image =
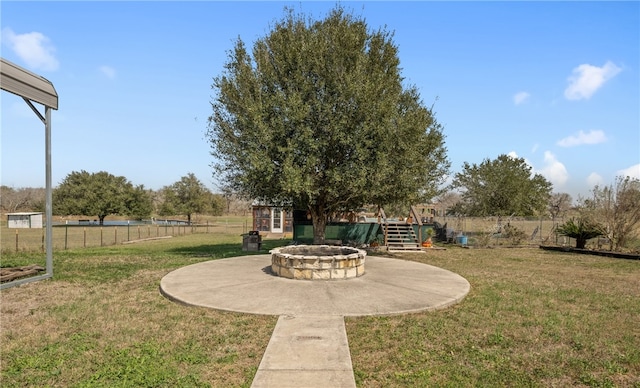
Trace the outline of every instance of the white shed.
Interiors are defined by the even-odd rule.
[[[8,228],[43,228],[43,213],[29,212],[20,212],[18,213],[7,213],[8,221]]]

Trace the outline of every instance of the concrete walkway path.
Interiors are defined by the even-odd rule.
[[[445,308],[462,300],[471,288],[466,279],[454,273],[434,266],[398,259],[367,256],[364,275],[356,279],[325,281],[292,280],[275,276],[270,271],[270,255],[253,255],[198,263],[178,269],[168,274],[160,282],[160,292],[168,298],[183,304],[238,312],[280,316],[251,387],[356,387],[343,317],[400,314]]]
[[[252,384],[252,388],[285,387],[320,387],[324,388],[333,387],[356,388],[343,316],[297,316],[283,315],[280,316]]]

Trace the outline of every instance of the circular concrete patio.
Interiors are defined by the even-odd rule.
[[[278,277],[271,273],[271,255],[254,255],[209,261],[191,265],[174,270],[161,279],[160,292],[168,298],[183,304],[251,314],[308,316],[314,315],[361,316],[403,314],[444,308],[462,300],[471,289],[467,280],[455,273],[429,265],[403,260],[370,256],[366,257],[366,272],[362,277],[344,280],[296,280]]]

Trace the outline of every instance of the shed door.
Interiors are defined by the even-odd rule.
[[[282,209],[283,208],[273,207],[272,210],[271,217],[272,215],[271,224],[271,232],[274,233],[283,233],[283,225],[284,221],[283,219],[284,215]]]

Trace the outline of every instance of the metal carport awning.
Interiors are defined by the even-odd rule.
[[[58,110],[58,95],[52,83],[46,79],[27,70],[7,60],[0,58],[0,89],[22,97],[38,117],[45,124],[46,196],[45,209],[46,223],[45,227],[46,243],[46,274],[17,280],[0,285],[0,290],[21,284],[51,278],[53,274],[52,221],[52,190],[51,155],[51,109]],[[44,106],[45,112],[44,117],[33,104],[34,102]]]

